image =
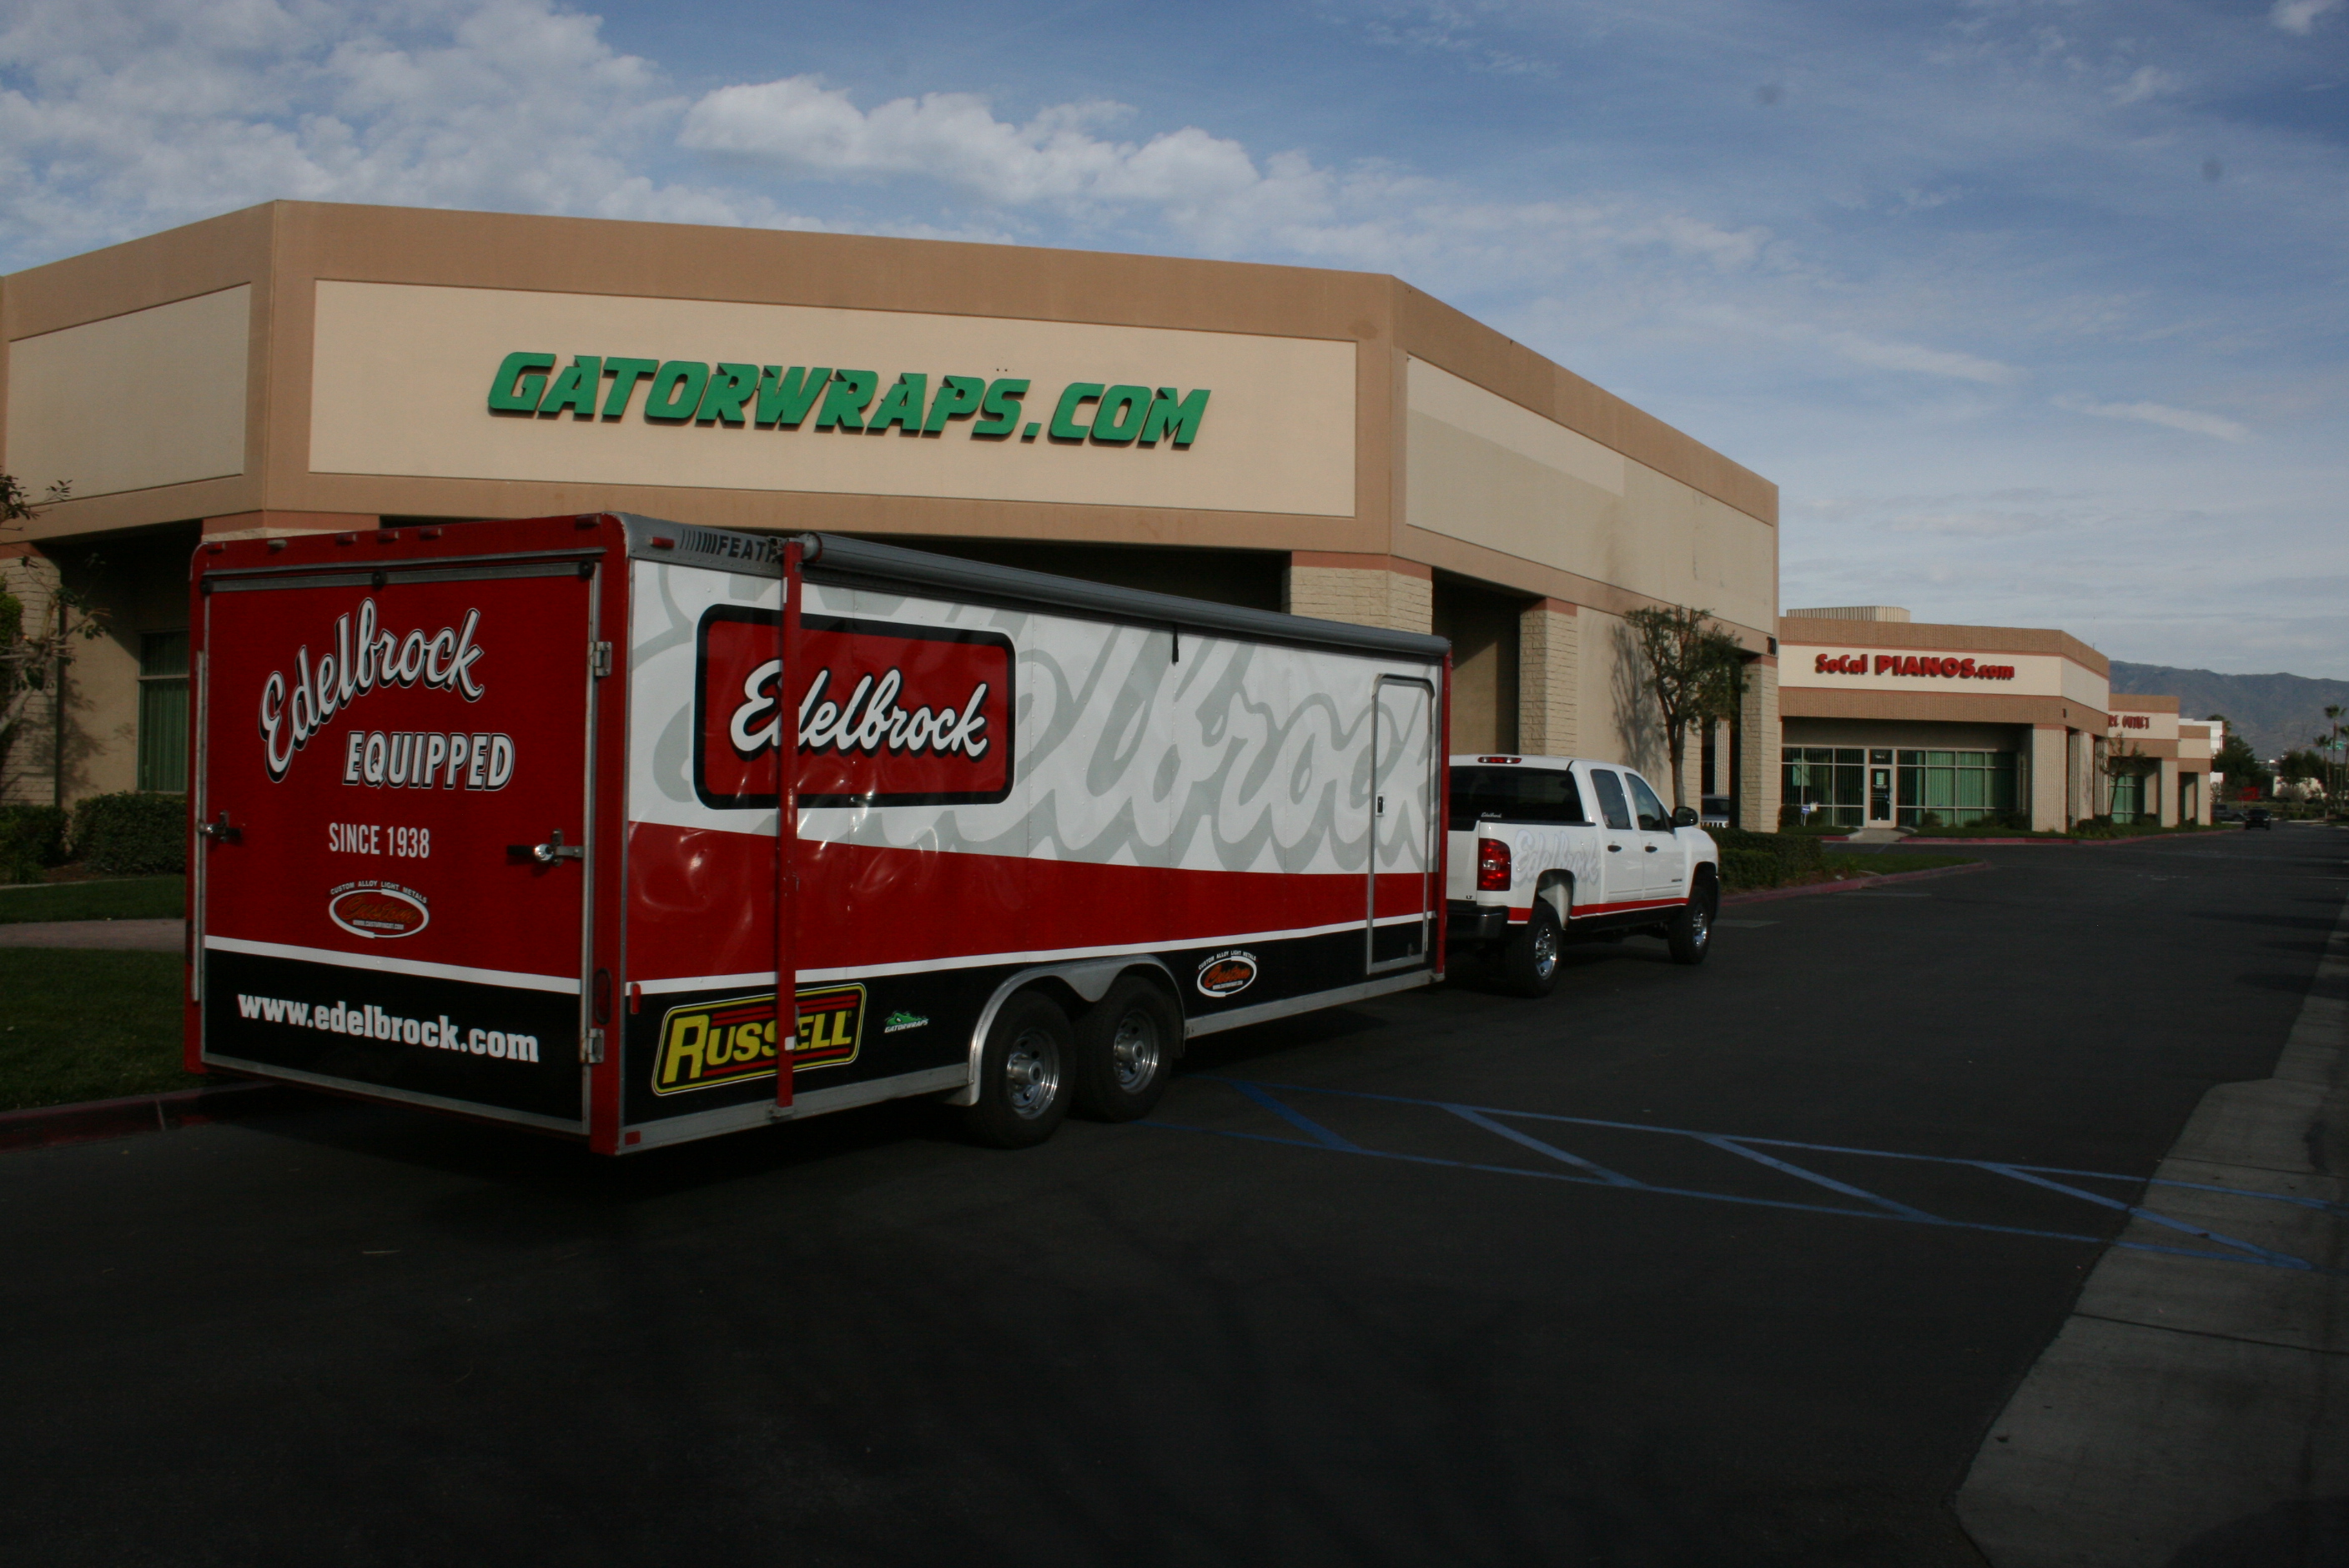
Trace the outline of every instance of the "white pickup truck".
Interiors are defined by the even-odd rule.
[[[1648,932],[1666,937],[1674,960],[1690,965],[1703,962],[1719,899],[1719,851],[1689,808],[1670,813],[1640,774],[1616,764],[1555,757],[1483,755],[1451,757],[1447,855],[1448,947],[1457,955],[1496,955],[1510,988],[1527,996],[1546,995],[1556,983],[1560,948],[1566,941]]]

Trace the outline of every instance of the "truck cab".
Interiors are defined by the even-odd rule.
[[[1447,830],[1447,939],[1452,952],[1496,959],[1511,988],[1529,996],[1544,995],[1555,985],[1559,949],[1568,942],[1651,933],[1666,938],[1677,961],[1692,965],[1704,961],[1719,897],[1719,851],[1692,810],[1667,811],[1654,788],[1636,770],[1619,764],[1569,758],[1513,755],[1463,755],[1451,758]]]

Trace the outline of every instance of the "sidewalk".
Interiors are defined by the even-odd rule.
[[[186,922],[181,919],[139,919],[0,923],[0,947],[14,947],[181,953],[186,947]]]
[[[2203,1232],[2201,1235],[2133,1217],[2121,1239],[2143,1245],[2237,1253],[2243,1262],[2113,1248],[2091,1273],[2072,1315],[1992,1425],[1954,1502],[1961,1521],[1995,1568],[2301,1568],[2349,1563],[2349,904],[2344,907],[2273,1078],[2210,1089],[2155,1177],[2144,1203]]]

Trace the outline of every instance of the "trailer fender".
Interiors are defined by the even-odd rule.
[[[978,1015],[969,1042],[965,1088],[946,1098],[945,1104],[967,1107],[977,1103],[981,1059],[987,1037],[1000,1009],[1012,995],[1039,982],[1058,981],[1087,1005],[1098,1003],[1123,975],[1137,969],[1154,970],[1164,976],[1173,995],[1180,995],[1172,974],[1162,961],[1143,954],[1029,966],[1010,975],[997,988]]]

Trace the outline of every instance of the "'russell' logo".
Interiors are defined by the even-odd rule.
[[[370,597],[359,604],[355,643],[350,614],[336,617],[334,652],[321,654],[314,668],[306,644],[298,648],[292,684],[282,671],[273,671],[263,686],[259,715],[267,775],[274,782],[284,778],[295,755],[337,713],[370,689],[418,686],[460,693],[468,703],[478,701],[486,691],[473,668],[484,651],[473,642],[481,617],[478,609],[467,609],[460,628],[446,626],[429,634],[419,627],[403,634],[378,628],[378,606]]]
[[[336,925],[352,934],[371,939],[389,939],[413,935],[425,928],[429,920],[428,902],[422,893],[390,882],[365,881],[338,885],[329,895],[328,916]]]
[[[1232,950],[1213,955],[1201,965],[1196,976],[1196,986],[1201,993],[1211,997],[1229,996],[1246,989],[1257,977],[1258,968],[1255,956],[1247,951]]]

